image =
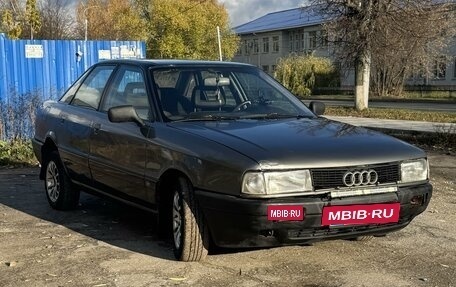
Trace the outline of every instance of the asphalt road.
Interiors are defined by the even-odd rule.
[[[376,108],[391,108],[408,109],[415,110],[432,111],[452,113],[456,113],[456,103],[445,103],[439,102],[435,103],[429,102],[391,102],[387,101],[383,102],[379,101],[369,101],[369,107]],[[354,107],[354,101],[344,100],[318,100],[324,103],[328,106],[333,106]],[[310,103],[310,100],[304,100],[305,105],[306,104]]]
[[[456,196],[456,154],[435,150],[428,151],[431,168],[431,181],[434,187],[434,194],[427,210],[404,229],[369,241],[356,241],[340,240],[321,242],[310,245],[244,250],[213,250],[205,261],[188,263],[174,261],[171,244],[158,238],[153,223],[153,215],[118,203],[83,193],[77,210],[63,212],[50,209],[45,196],[43,182],[38,179],[38,168],[28,169],[0,169],[0,287],[68,287],[82,286],[86,287],[179,286],[223,287],[228,286],[253,287],[382,287],[386,286],[403,287],[456,287]]]

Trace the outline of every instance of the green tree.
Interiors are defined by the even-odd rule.
[[[214,0],[199,1],[193,0],[150,0],[147,2],[143,0],[135,1],[141,10],[141,15],[147,20],[147,33],[148,37],[147,44],[147,55],[151,58],[179,58],[194,59],[217,60],[219,57],[217,35],[217,26],[219,26],[221,31],[222,45],[222,53],[225,59],[231,59],[234,55],[238,46],[238,37],[234,34],[229,25],[229,20],[227,12],[223,5]]]
[[[88,39],[103,40],[146,40],[146,23],[139,15],[130,1],[120,0],[88,0],[85,4],[81,2],[78,7],[78,29],[81,37],[85,35],[87,28],[87,33]]]
[[[1,21],[0,30],[6,33],[9,38],[12,39],[19,39],[22,33],[22,28],[20,22],[15,21],[13,13],[8,9],[6,9],[2,11],[1,16]]]
[[[25,17],[26,24],[30,29],[30,39],[33,39],[33,36],[35,32],[39,32],[41,28],[41,21],[40,14],[37,8],[36,0],[27,0],[26,2]]]
[[[280,59],[275,72],[274,77],[295,95],[301,97],[309,96],[311,94],[313,87],[333,87],[339,85],[339,74],[329,59],[311,56],[299,56],[293,55],[288,57]]]

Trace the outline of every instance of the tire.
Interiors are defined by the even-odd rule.
[[[171,222],[174,252],[175,258],[178,260],[187,262],[192,261],[201,261],[207,256],[209,243],[209,236],[207,227],[204,221],[203,215],[194,197],[193,191],[191,186],[185,178],[179,178],[174,186],[172,202],[172,222]]]
[[[76,208],[79,202],[80,192],[71,182],[71,181],[63,167],[63,165],[57,152],[52,152],[46,156],[45,169],[45,178],[44,183],[47,199],[51,207],[57,210],[70,210]]]

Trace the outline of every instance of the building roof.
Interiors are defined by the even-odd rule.
[[[321,24],[326,21],[323,14],[318,13],[318,9],[313,6],[305,6],[307,7],[302,7],[286,10],[270,13],[254,20],[236,27],[234,29],[237,34],[245,34],[265,32],[281,30],[316,25]]]

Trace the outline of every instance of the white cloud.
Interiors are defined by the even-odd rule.
[[[240,25],[260,17],[268,13],[278,11],[299,7],[309,1],[301,0],[219,0],[219,2],[224,4],[230,16],[231,22],[233,27]]]

